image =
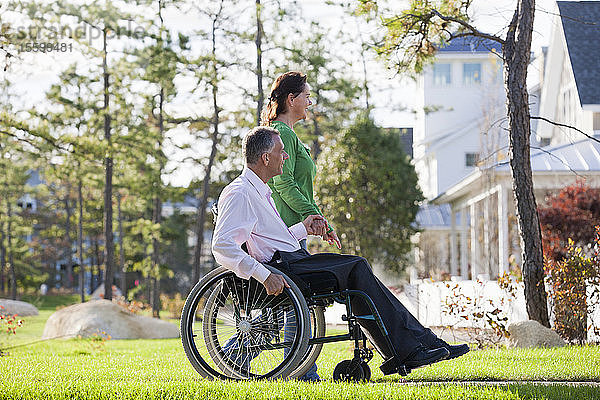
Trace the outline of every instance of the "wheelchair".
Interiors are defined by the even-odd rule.
[[[273,272],[283,275],[289,285],[279,296],[267,295],[264,286],[253,278],[247,280],[239,278],[231,271],[223,267],[215,268],[198,282],[187,297],[181,316],[181,338],[186,356],[196,371],[202,376],[209,379],[253,380],[258,379],[292,379],[301,377],[308,371],[320,354],[323,344],[349,340],[354,341],[354,355],[352,359],[339,362],[333,373],[333,380],[360,382],[370,380],[371,372],[368,363],[373,357],[373,351],[367,347],[367,340],[358,323],[361,319],[375,321],[390,347],[393,348],[387,331],[373,302],[365,293],[357,290],[339,290],[335,276],[327,272],[316,272],[299,277],[285,270],[265,265]],[[342,319],[347,322],[348,334],[326,335],[324,308],[336,302],[346,305],[346,313]],[[362,298],[370,308],[370,315],[355,315],[352,311],[351,299],[355,296]],[[411,372],[406,366],[385,364],[380,367],[384,373],[398,373],[404,376]]]

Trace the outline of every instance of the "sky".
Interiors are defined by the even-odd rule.
[[[370,55],[367,65],[367,75],[370,86],[371,102],[374,107],[372,115],[376,123],[385,127],[412,127],[415,123],[414,107],[416,86],[410,77],[399,75],[386,69],[381,61]],[[14,83],[13,94],[23,107],[43,104],[45,91],[58,80],[58,73],[75,60],[78,56],[68,53],[42,54],[25,54],[19,62],[18,68],[11,68],[11,79]],[[516,1],[504,0],[475,0],[471,8],[476,27],[483,31],[504,37],[505,29],[514,11]],[[306,17],[318,21],[320,25],[336,30],[346,22],[343,12],[340,8],[325,5],[322,0],[304,0],[299,2],[302,14]],[[532,49],[533,53],[539,53],[542,46],[548,46],[552,27],[555,4],[554,0],[537,0]],[[178,186],[186,186],[192,178],[202,175],[201,168],[182,164],[167,180]],[[198,22],[194,15],[172,12],[165,15],[165,23],[184,29],[192,29]],[[369,36],[373,28],[366,24],[359,26],[342,26],[355,36],[359,29],[362,35]],[[172,153],[171,157],[173,165],[177,165],[185,155]],[[192,151],[201,154],[204,150],[202,145],[196,144]],[[192,109],[193,105],[182,102],[177,106]],[[537,74],[530,72],[531,84],[537,79]],[[186,138],[174,138],[180,143],[185,142]],[[400,9],[402,2],[398,2],[393,5]]]

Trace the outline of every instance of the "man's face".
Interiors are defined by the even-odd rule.
[[[276,176],[282,174],[283,170],[283,163],[289,158],[288,154],[284,150],[284,145],[279,135],[274,135],[273,137],[275,144],[270,152],[266,154],[267,156],[267,166],[269,170],[271,177]]]

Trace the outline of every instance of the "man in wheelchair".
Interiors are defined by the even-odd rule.
[[[218,215],[212,241],[212,250],[217,262],[245,280],[253,278],[264,286],[268,295],[279,296],[289,285],[285,278],[264,265],[270,265],[300,278],[319,272],[328,272],[336,277],[338,290],[363,291],[374,304],[383,325],[383,330],[376,320],[365,318],[358,321],[363,331],[385,360],[381,368],[384,373],[407,371],[446,359],[456,358],[470,351],[467,345],[450,345],[438,337],[429,329],[422,326],[415,318],[373,273],[368,261],[358,256],[327,253],[311,254],[300,248],[299,241],[310,235],[322,236],[326,231],[326,222],[321,215],[310,215],[302,222],[288,228],[280,217],[271,198],[271,193],[267,180],[282,173],[283,164],[287,158],[282,141],[277,130],[267,127],[257,127],[250,131],[244,139],[243,148],[246,166],[242,173],[222,191],[218,203]],[[356,295],[351,300],[352,309],[358,314],[370,314],[369,301]],[[272,320],[284,320],[281,313]],[[247,362],[255,355],[247,356]],[[241,250],[244,243],[247,251]]]

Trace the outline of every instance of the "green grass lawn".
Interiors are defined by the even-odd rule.
[[[343,384],[328,380],[315,384],[292,381],[250,382],[210,381],[200,378],[186,359],[179,340],[114,340],[103,342],[81,339],[70,339],[41,342],[11,349],[9,356],[0,357],[0,399],[253,399],[380,399],[600,399],[600,387],[558,384],[563,381],[580,382],[587,381],[600,382],[600,346],[569,347],[554,349],[495,349],[474,351],[456,360],[446,361],[414,371],[405,380],[396,375],[383,377],[378,368],[382,360],[377,355],[370,363],[373,373],[372,382],[365,384]],[[58,304],[47,302],[40,305],[40,316],[25,318],[25,325],[11,340],[11,344],[25,344],[40,338],[45,321]],[[338,361],[351,357],[350,341],[326,345],[318,361],[319,375],[329,380]],[[511,381],[511,384],[488,386],[477,383],[481,381]],[[531,384],[530,381],[558,382],[550,385]]]

